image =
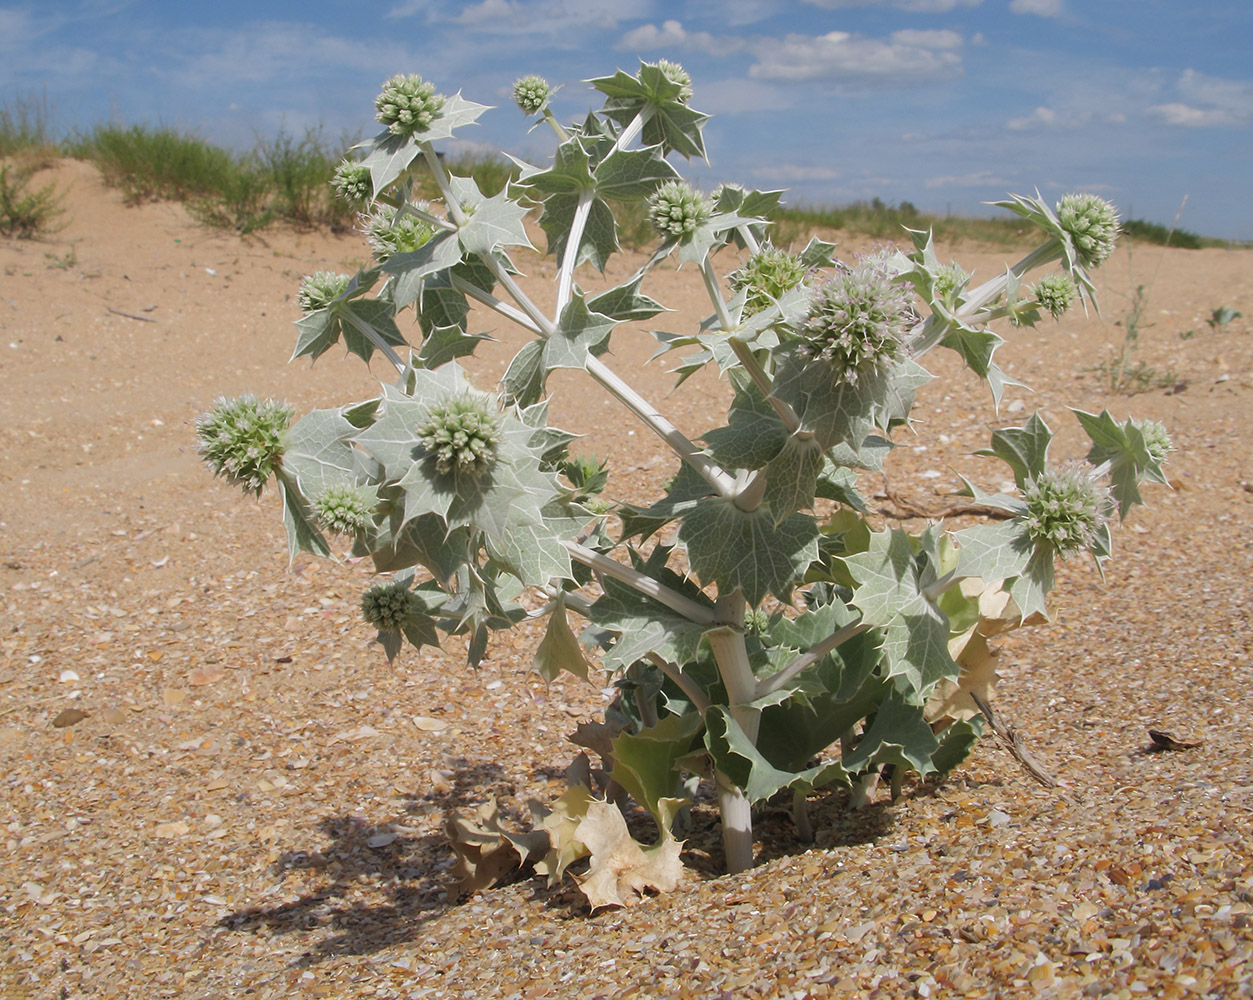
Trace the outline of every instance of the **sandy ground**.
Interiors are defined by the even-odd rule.
[[[499,638],[479,673],[466,669],[457,650],[408,652],[390,669],[356,611],[366,567],[288,558],[275,499],[246,500],[204,471],[195,454],[193,419],[218,396],[246,391],[289,399],[299,411],[371,397],[388,371],[333,357],[290,365],[299,277],[316,269],[354,270],[366,253],[356,236],[273,232],[249,240],[197,227],[177,205],[124,206],[87,165],[66,162],[51,175],[68,189],[69,227],[45,241],[0,241],[0,820],[6,849],[0,875],[0,994],[16,997],[124,997],[1187,996],[1253,995],[1253,756],[1250,751],[1253,536],[1253,256],[1248,251],[1123,248],[1098,274],[1104,314],[1012,334],[1001,364],[1033,390],[1009,389],[999,417],[971,377],[937,380],[920,399],[918,435],[900,440],[887,487],[924,505],[942,506],[960,468],[995,489],[1004,473],[967,454],[1038,406],[1057,432],[1056,457],[1083,454],[1069,407],[1151,417],[1166,423],[1178,447],[1164,488],[1120,530],[1105,582],[1077,561],[1061,572],[1054,624],[1004,641],[998,705],[1064,787],[1041,789],[989,738],[947,782],[849,816],[842,792],[814,799],[817,845],[799,844],[786,821],[768,810],[759,823],[760,865],[744,875],[720,879],[715,810],[698,809],[681,888],[631,909],[589,916],[576,890],[526,878],[459,903],[449,901],[444,814],[496,796],[509,816],[524,816],[527,798],[555,799],[574,750],[563,737],[604,705],[602,690],[568,679],[546,686],[530,669],[534,632]],[[614,495],[645,496],[674,471],[664,447],[625,427],[616,407],[570,376],[554,379],[553,423],[587,433],[580,447],[611,459]],[[718,424],[726,386],[701,375],[670,396],[673,380],[659,364],[643,367],[653,341],[616,333],[612,361],[693,435]],[[1135,358],[1163,377],[1150,392],[1112,396],[1092,369],[1122,343],[1136,285],[1147,293]],[[666,270],[645,290],[677,309],[665,328],[684,331],[701,316],[691,274]],[[497,378],[522,340],[484,316],[481,328],[500,338],[474,365],[484,385]],[[1005,252],[941,247],[982,278],[998,272]],[[1149,727],[1203,744],[1191,751],[1143,755]],[[519,257],[540,302],[555,270],[550,259]],[[1217,332],[1203,321],[1223,304],[1245,314]],[[87,714],[73,726],[52,725],[67,708]],[[608,277],[620,280],[636,263],[621,258]]]

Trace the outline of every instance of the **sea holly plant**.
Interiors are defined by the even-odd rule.
[[[705,193],[684,182],[679,167],[706,152],[690,79],[678,64],[660,62],[589,81],[604,102],[580,121],[560,123],[551,109],[552,87],[535,75],[514,84],[518,107],[555,136],[549,161],[518,164],[516,179],[493,197],[446,168],[435,148],[487,110],[412,74],[390,78],[375,103],[381,131],[336,172],[336,190],[359,203],[374,262],[354,275],[317,272],[302,284],[295,356],[315,359],[338,345],[368,362],[378,354],[396,370],[374,399],[310,412],[293,423],[290,407],[249,397],[221,401],[198,422],[201,450],[212,470],[251,493],[276,480],[291,551],[369,557],[382,578],[362,598],[362,614],[390,658],[462,636],[471,667],[480,664],[495,632],[546,617],[534,664],[543,676],[611,677],[618,691],[602,722],[583,724],[572,738],[584,747],[567,794],[537,811],[534,831],[508,832],[491,806],[450,823],[466,888],[477,888],[524,862],[554,878],[588,859],[580,883],[594,905],[613,905],[674,882],[679,853],[676,823],[702,780],[717,793],[728,870],[753,864],[753,806],[782,794],[807,830],[806,799],[817,789],[843,787],[864,803],[881,774],[943,774],[962,762],[980,731],[971,692],[985,694],[995,675],[991,636],[1046,616],[1056,561],[1087,552],[1099,564],[1111,554],[1111,523],[1141,501],[1140,484],[1161,481],[1170,443],[1160,424],[1077,412],[1093,446],[1082,462],[1051,457],[1052,431],[1039,416],[995,432],[985,454],[1005,462],[1015,489],[993,494],[967,483],[978,502],[1004,516],[951,531],[937,523],[916,534],[876,519],[860,489],[863,474],[880,472],[930,373],[931,351],[954,350],[997,400],[1010,380],[995,363],[998,333],[1061,316],[1074,301],[1093,302],[1091,270],[1109,256],[1118,227],[1113,206],[1090,195],[1065,196],[1057,206],[1019,195],[1001,204],[1041,230],[1040,246],[985,283],[937,256],[929,232],[908,232],[907,247],[839,260],[828,242],[786,249],[770,239],[780,193],[726,185]],[[673,474],[660,497],[608,496],[613,471],[568,451],[576,436],[547,423],[548,381],[554,369],[578,371],[674,453]],[[726,420],[681,429],[606,360],[613,337],[652,336],[682,379],[714,365],[730,386]],[[691,271],[708,299],[708,318],[694,330],[641,332],[665,310],[647,291],[650,272],[665,260]],[[470,306],[490,309],[530,335],[495,388],[473,384],[469,359],[483,339]],[[659,242],[633,275],[605,291],[583,285],[620,250],[617,214],[642,202]],[[542,309],[522,285],[514,254],[533,249],[525,220],[533,212],[557,262],[555,307]],[[652,815],[658,830],[651,846],[634,842],[622,817],[631,802]],[[430,204],[413,198],[415,176],[429,171],[442,197]]]

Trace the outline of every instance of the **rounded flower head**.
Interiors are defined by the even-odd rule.
[[[396,582],[375,584],[363,594],[361,608],[366,622],[384,632],[399,632],[404,626],[415,601],[415,596],[404,583]]]
[[[398,218],[398,211],[395,207],[384,205],[366,218],[364,227],[369,244],[376,259],[382,262],[398,254],[417,251],[434,236],[434,228],[424,220],[407,213]],[[417,207],[425,211],[428,206],[420,202]]]
[[[547,106],[552,94],[552,89],[547,80],[537,75],[526,75],[513,83],[513,97],[520,110],[527,115],[541,114]]]
[[[1099,532],[1111,515],[1114,508],[1109,489],[1092,478],[1088,469],[1081,465],[1071,465],[1058,470],[1046,470],[1038,476],[1027,478],[1022,494],[1028,510],[1024,516],[1029,534],[1036,540],[1050,543],[1059,554],[1093,546]]]
[[[958,298],[970,277],[969,273],[955,263],[939,267],[935,276],[934,289],[936,299],[952,306],[956,306]]]
[[[1139,424],[1139,429],[1144,440],[1145,446],[1151,459],[1159,465],[1166,460],[1173,447],[1169,434],[1164,426],[1159,422],[1151,420],[1146,420]]]
[[[692,97],[692,79],[690,75],[681,64],[661,58],[655,65],[669,81],[680,88],[678,99],[685,102]]]
[[[219,398],[211,410],[196,419],[199,452],[214,474],[221,476],[244,490],[259,495],[282,456],[287,432],[294,410],[289,404],[269,400],[262,402],[252,394],[231,399]]]
[[[373,194],[373,186],[369,167],[351,160],[343,160],[336,168],[331,183],[339,197],[350,204],[359,204],[370,199]]]
[[[324,271],[320,271],[303,278],[298,294],[298,301],[303,312],[309,313],[325,308],[332,302],[345,292],[352,279],[351,275]]]
[[[441,112],[445,98],[435,92],[434,84],[424,82],[419,74],[397,74],[386,81],[375,102],[378,121],[394,135],[406,137],[426,131]]]
[[[329,531],[343,535],[354,535],[364,530],[370,522],[370,514],[377,501],[377,493],[369,488],[344,483],[328,486],[312,500],[313,510],[321,524]]]
[[[916,319],[912,306],[912,289],[895,281],[885,265],[885,254],[863,257],[855,266],[836,275],[816,290],[810,308],[809,316],[800,330],[802,341],[799,349],[802,356],[829,364],[835,381],[855,385],[861,377],[886,366],[905,353],[905,337]]]
[[[1077,294],[1077,288],[1072,278],[1063,271],[1042,277],[1031,290],[1032,297],[1056,319],[1066,312]]]
[[[477,476],[488,468],[496,458],[496,448],[500,441],[500,420],[483,397],[462,395],[432,406],[417,433],[424,448],[436,456],[436,470],[441,474],[457,473]]]
[[[692,233],[709,218],[711,211],[709,202],[688,184],[671,180],[658,188],[648,200],[649,218],[654,230],[664,238],[682,238]]]
[[[736,291],[746,291],[743,313],[745,319],[765,310],[783,294],[800,284],[809,270],[798,255],[791,254],[767,244],[740,268],[729,275],[730,286]]]
[[[1086,267],[1097,267],[1112,254],[1119,229],[1119,217],[1113,205],[1098,196],[1087,194],[1071,194],[1063,197],[1056,207],[1056,215],[1062,229],[1070,235],[1080,262]]]

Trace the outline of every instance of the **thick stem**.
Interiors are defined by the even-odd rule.
[[[537,335],[542,335],[543,331],[526,315],[520,310],[498,299],[494,296],[468,281],[454,275],[452,275],[452,287],[463,294],[473,298],[514,322],[525,329]]]
[[[798,838],[804,842],[809,843],[813,842],[814,836],[809,814],[807,796],[802,790],[795,788],[793,794],[792,814]]]
[[[409,368],[392,347],[374,328],[370,323],[351,310],[344,310],[340,315],[342,320],[346,321],[356,329],[371,342],[373,346],[384,354],[389,362],[393,364],[402,376]]]
[[[785,685],[797,675],[845,642],[867,630],[871,626],[859,621],[845,626],[836,631],[776,673],[762,680],[757,686],[756,697],[760,698],[777,690]]]
[[[803,431],[800,419],[790,404],[773,396],[773,382],[757,358],[750,345],[733,335],[729,341],[733,351],[743,367],[770,403],[790,433],[804,437],[812,437],[812,432]]]
[[[703,715],[710,706],[709,697],[702,687],[691,677],[683,672],[679,666],[654,652],[647,655],[648,659],[682,690],[692,703],[695,708]]]
[[[850,808],[854,810],[862,810],[872,803],[871,797],[880,780],[880,774],[878,770],[874,769],[862,775],[854,785],[852,791],[850,801]]]
[[[701,264],[701,272],[707,292],[716,312],[722,330],[730,332],[737,328],[731,316],[726,303],[721,294],[710,258],[707,254]]]
[[[700,604],[662,584],[648,576],[605,555],[570,541],[563,542],[572,558],[605,576],[611,577],[629,585],[645,595],[663,604],[697,624],[708,625],[717,625],[722,623],[717,611]]]
[[[554,323],[558,322],[562,311],[569,302],[572,294],[573,282],[573,273],[577,264],[579,251],[585,229],[595,197],[594,190],[586,190],[581,192],[568,235],[562,261],[560,267],[558,295],[554,317]]]
[[[754,860],[751,805],[741,789],[719,772],[716,776],[716,780],[722,825],[722,837],[728,874],[735,874],[752,868]]]

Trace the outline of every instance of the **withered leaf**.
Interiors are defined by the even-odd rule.
[[[518,833],[509,832],[502,827],[497,802],[493,798],[471,813],[457,812],[445,822],[445,829],[457,858],[453,873],[457,878],[456,894],[460,897],[493,885],[524,865],[537,863],[550,849],[549,834],[544,830]]]
[[[636,904],[648,891],[659,892],[674,890],[683,871],[680,859],[682,843],[666,833],[658,845],[647,849],[632,839],[620,810],[607,802],[595,801],[588,806],[587,813],[574,832],[574,839],[586,846],[591,853],[591,863],[586,875],[575,878],[593,911],[606,907],[622,907]]]

